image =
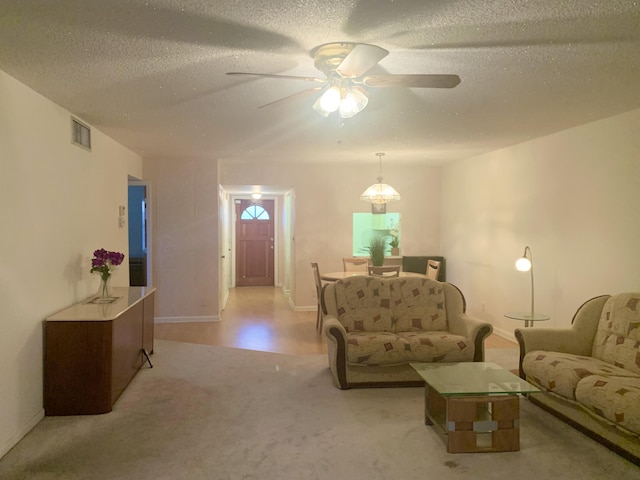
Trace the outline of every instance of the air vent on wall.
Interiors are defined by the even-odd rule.
[[[90,127],[76,119],[72,117],[71,120],[71,139],[72,143],[76,145],[84,148],[90,151],[91,149],[91,132]]]

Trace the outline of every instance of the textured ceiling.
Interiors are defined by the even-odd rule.
[[[327,0],[216,1],[160,0],[0,0],[0,68],[142,156],[192,156],[216,158],[277,158],[375,161],[374,152],[386,151],[385,161],[404,160],[437,163],[482,153],[640,107],[640,5],[639,1],[533,0],[526,1],[482,0],[371,0],[349,1]],[[319,44],[336,41],[369,42],[391,51],[374,70],[378,73],[456,73],[463,81],[454,89],[379,88],[370,91],[369,106],[357,116],[342,121],[334,114],[325,119],[311,108],[316,96],[300,96],[261,109],[257,107],[309,88],[309,84],[301,81],[224,75],[229,71],[318,76],[308,51]]]

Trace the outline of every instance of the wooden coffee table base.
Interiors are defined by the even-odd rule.
[[[515,451],[520,450],[519,435],[519,395],[474,396],[444,397],[426,383],[425,388],[425,423],[437,427],[446,437],[448,453],[496,452]]]

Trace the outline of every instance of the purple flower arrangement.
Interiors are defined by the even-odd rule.
[[[119,265],[124,261],[124,254],[117,252],[108,251],[104,249],[99,249],[94,251],[94,256],[92,260],[92,267],[90,273],[99,272],[102,280],[106,281],[111,274],[112,267]]]

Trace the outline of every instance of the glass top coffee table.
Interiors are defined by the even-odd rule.
[[[526,312],[512,312],[504,314],[505,317],[516,320],[521,320],[525,322],[525,328],[533,327],[534,322],[541,321],[545,321],[550,320],[550,316],[546,314]]]
[[[537,393],[541,390],[494,363],[482,362],[465,362],[461,363],[411,363],[411,365],[425,381],[425,424],[435,426],[446,438],[448,453],[461,453],[503,451],[516,451],[520,449],[519,436],[519,394]]]

